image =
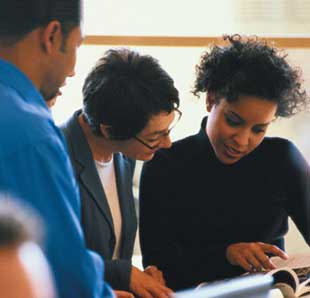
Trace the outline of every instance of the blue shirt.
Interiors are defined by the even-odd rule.
[[[25,202],[35,209],[41,216],[45,222],[45,230],[46,234],[44,250],[54,274],[59,297],[64,298],[86,298],[113,297],[110,287],[104,282],[103,262],[98,255],[86,249],[83,234],[80,223],[80,205],[78,188],[69,159],[64,139],[60,131],[55,125],[50,112],[43,98],[29,79],[19,70],[15,66],[0,59],[0,186],[1,198],[13,197]]]

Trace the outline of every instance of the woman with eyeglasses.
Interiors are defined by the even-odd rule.
[[[206,109],[209,114],[203,119],[198,134],[190,136],[174,143],[172,147],[158,151],[153,160],[144,165],[140,185],[140,238],[144,266],[154,264],[163,272],[168,286],[175,290],[195,286],[201,282],[228,278],[247,272],[255,272],[274,268],[269,256],[287,257],[284,251],[284,236],[288,229],[288,215],[292,218],[308,245],[310,244],[310,172],[309,165],[293,143],[280,137],[265,137],[268,126],[279,117],[288,117],[303,109],[309,100],[301,86],[300,72],[288,64],[286,54],[267,44],[254,38],[243,38],[236,35],[223,38],[229,43],[225,46],[215,45],[203,54],[197,67],[194,94],[206,93]]]
[[[83,109],[76,112],[62,128],[66,138],[71,159],[80,188],[81,198],[81,218],[87,246],[101,255],[105,262],[105,278],[115,290],[132,292],[129,296],[127,292],[117,292],[118,297],[131,297],[158,298],[167,298],[172,291],[165,286],[165,282],[161,272],[155,266],[151,266],[142,271],[132,265],[131,261],[137,227],[133,193],[132,189],[135,160],[150,160],[158,149],[171,147],[171,141],[169,135],[171,129],[181,116],[177,108],[179,104],[179,95],[172,79],[153,57],[145,55],[126,49],[116,49],[107,51],[87,77],[83,89]]]

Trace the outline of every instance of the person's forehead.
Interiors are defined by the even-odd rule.
[[[152,116],[147,123],[147,124],[141,133],[142,135],[142,133],[146,135],[154,135],[162,133],[167,131],[168,128],[174,117],[174,113],[173,112],[167,113],[169,112],[162,112],[160,113]]]
[[[253,96],[244,96],[235,101],[230,103],[224,100],[222,104],[224,111],[232,112],[233,114],[237,115],[244,120],[249,120],[257,122],[264,123],[270,122],[273,118],[276,112],[277,108],[277,103],[270,101],[266,99],[260,98]]]

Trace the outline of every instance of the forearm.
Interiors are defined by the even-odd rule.
[[[220,244],[203,244],[199,245],[199,241],[193,240],[193,245],[188,246],[174,243],[174,244],[163,242],[161,246],[154,247],[154,243],[147,246],[143,254],[143,262],[144,266],[150,265],[152,264],[157,266],[163,273],[165,279],[168,286],[175,290],[184,288],[197,286],[201,282],[208,281],[212,281],[239,275],[245,272],[238,266],[234,266],[229,263],[226,257],[226,245]]]
[[[112,288],[118,290],[129,291],[130,289],[130,279],[132,264],[130,260],[124,260],[118,259],[120,260],[109,260],[105,261],[105,277],[106,281],[110,284]]]

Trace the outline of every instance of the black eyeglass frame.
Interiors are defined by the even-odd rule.
[[[178,113],[178,117],[173,126],[169,128],[169,130],[165,133],[161,134],[160,138],[159,136],[159,141],[157,145],[152,146],[147,143],[141,139],[139,137],[135,136],[133,138],[148,148],[148,149],[153,150],[157,148],[158,148],[159,144],[160,144],[162,139],[168,136],[173,128],[177,125],[180,120],[182,116],[182,112],[178,109],[176,108],[172,111],[176,111]]]

